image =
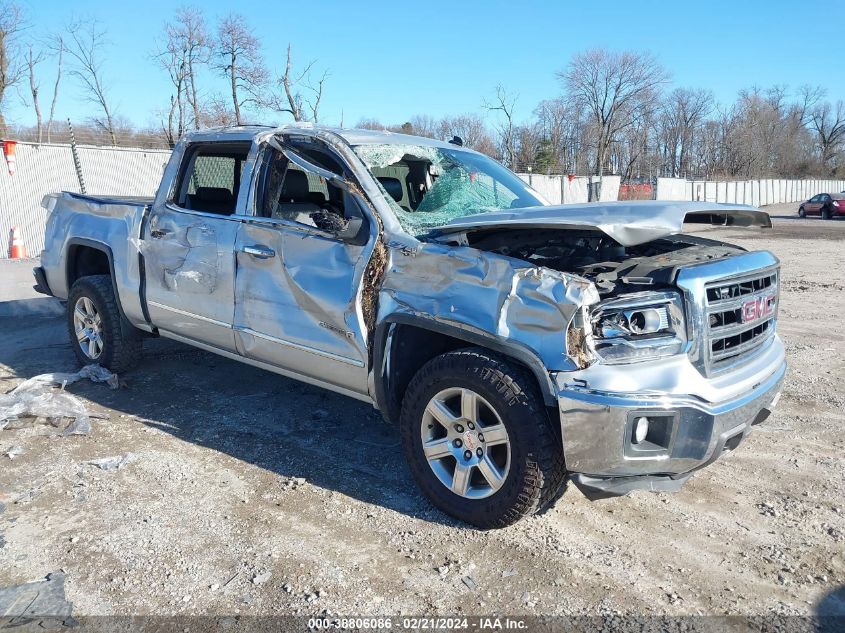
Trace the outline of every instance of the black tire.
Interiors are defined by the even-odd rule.
[[[67,300],[67,324],[71,345],[78,360],[83,365],[98,364],[115,372],[123,372],[135,366],[140,358],[142,350],[142,338],[139,331],[135,329],[122,317],[115,295],[110,275],[94,275],[79,278],[72,286]],[[102,348],[97,357],[93,358],[84,352],[78,340],[74,320],[74,311],[78,301],[84,297],[90,300],[100,318],[100,337]]]
[[[536,384],[534,376],[517,364],[480,348],[468,348],[447,353],[432,359],[417,372],[404,397],[400,421],[402,445],[413,476],[424,494],[439,508],[451,516],[483,529],[505,527],[544,508],[560,491],[566,475],[562,446],[557,424],[551,420]],[[510,442],[510,468],[500,488],[485,498],[471,499],[458,495],[441,482],[434,473],[423,452],[421,432],[424,412],[430,400],[438,393],[449,388],[467,388],[481,396],[492,406],[506,428]]]
[[[801,206],[798,211],[798,214],[800,218],[804,218],[806,217],[806,213],[804,208],[805,207]]]
[[[831,219],[831,213],[830,208],[826,206],[822,209],[822,213],[821,214],[823,219],[827,220]]]

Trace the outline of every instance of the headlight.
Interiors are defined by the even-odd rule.
[[[687,337],[683,315],[683,304],[679,294],[672,292],[649,292],[625,296],[599,304],[591,313],[590,319],[592,328],[591,345],[594,352],[606,362],[632,362],[677,354],[686,350]]]

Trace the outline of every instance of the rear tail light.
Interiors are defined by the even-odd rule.
[[[839,207],[840,206],[839,201],[835,200],[833,202],[833,206]]]

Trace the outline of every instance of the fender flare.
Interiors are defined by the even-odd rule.
[[[72,283],[70,283],[71,271],[69,257],[73,248],[77,246],[84,246],[101,252],[105,254],[108,262],[111,281],[114,295],[121,318],[122,327],[124,336],[128,336],[138,333],[131,325],[124,312],[116,283],[116,276],[113,253],[111,248],[108,244],[87,238],[77,237],[71,237],[65,244],[64,271],[67,290],[69,296]]]
[[[557,407],[557,392],[549,372],[539,357],[527,347],[514,341],[504,341],[495,337],[490,333],[463,326],[441,322],[429,317],[402,313],[394,313],[380,320],[376,327],[374,339],[373,359],[374,399],[379,409],[389,418],[395,416],[388,393],[387,379],[383,374],[384,363],[391,346],[390,336],[394,325],[408,325],[463,341],[470,345],[475,345],[486,348],[511,358],[525,366],[534,375],[546,406]]]

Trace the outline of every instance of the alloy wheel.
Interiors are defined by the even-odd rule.
[[[495,409],[479,394],[467,388],[450,388],[437,393],[427,404],[421,422],[421,435],[423,451],[430,467],[442,484],[461,497],[472,499],[486,498],[499,490],[506,480],[510,467],[511,452],[510,441],[506,428]]]
[[[80,348],[85,356],[93,361],[101,356],[104,345],[102,335],[103,335],[101,318],[96,308],[90,298],[83,296],[78,299],[75,305],[73,318],[75,334]]]

